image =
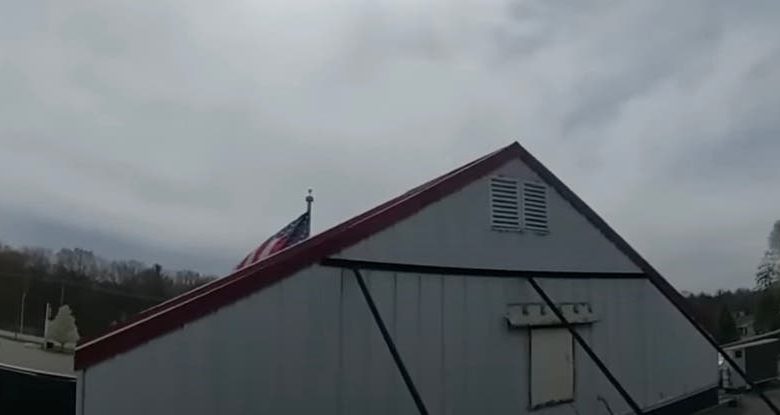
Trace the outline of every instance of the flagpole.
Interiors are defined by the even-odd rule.
[[[308,194],[305,199],[307,204],[308,223],[309,229],[309,234],[311,234],[312,225],[311,224],[312,220],[311,215],[312,204],[314,200],[312,193],[312,189],[308,189]]]

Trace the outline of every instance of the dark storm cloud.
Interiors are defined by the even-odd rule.
[[[518,139],[587,200],[680,288],[696,290],[752,285],[752,272],[766,247],[766,235],[780,213],[778,154],[780,61],[779,6],[771,2],[689,2],[410,1],[262,2],[82,2],[6,2],[0,6],[0,161],[0,210],[6,213],[0,240],[54,247],[78,243],[107,255],[223,272],[258,241],[291,219],[302,208],[306,188],[316,188],[315,227],[320,230],[446,170]]]
[[[40,246],[43,240],[48,246],[69,248],[78,247],[87,247],[98,255],[108,259],[125,258],[142,258],[147,264],[164,263],[169,269],[196,269],[205,273],[221,273],[233,265],[233,258],[228,256],[220,257],[218,252],[205,257],[192,252],[183,252],[169,246],[158,246],[151,243],[142,243],[98,230],[87,225],[70,226],[51,219],[41,218],[22,212],[0,209],[0,226],[5,234],[12,234],[17,237],[14,241],[17,246]]]

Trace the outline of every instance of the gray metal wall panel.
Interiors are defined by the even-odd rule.
[[[414,332],[414,326],[401,328],[395,338],[398,343],[399,351],[404,357],[416,353],[416,351],[408,347],[411,337],[416,336],[415,342],[420,343],[419,357],[410,369],[411,373],[420,373],[419,377],[415,379],[428,408],[433,413],[444,413],[445,404],[444,399],[444,388],[446,376],[443,349],[444,318],[443,307],[443,278],[438,276],[416,276],[420,292],[419,296],[421,300],[420,309],[421,314],[417,317],[420,321],[418,330]],[[398,298],[403,298],[407,296],[407,292],[403,292]],[[413,286],[409,295],[414,292]]]
[[[341,304],[341,279],[337,270],[308,270],[171,333],[93,367],[87,371],[86,414],[178,413],[199,414],[228,413],[310,413],[316,411],[328,413],[348,413],[350,408],[343,407],[346,384],[343,356],[342,339],[357,337],[352,332],[339,337],[341,323],[351,323],[366,316],[361,298],[353,295],[349,302]],[[351,398],[356,405],[363,403]],[[359,305],[361,313],[355,312]]]
[[[426,402],[443,402],[437,413],[506,413],[525,413],[527,407],[528,355],[527,330],[508,331],[502,319],[507,302],[540,301],[524,281],[492,278],[419,276],[375,272],[366,274],[373,280],[383,277],[396,280],[399,291],[392,295],[384,290],[374,291],[375,299],[382,309],[391,311],[393,298],[415,298],[419,280],[441,281],[442,298],[424,295],[428,302],[440,301],[441,311],[435,315],[443,318],[440,356],[443,360],[444,376],[438,396],[428,387],[421,387]],[[542,285],[556,301],[589,301],[600,315],[600,321],[592,326],[578,328],[635,399],[646,407],[698,391],[717,382],[715,352],[706,342],[649,282],[642,280],[543,280]],[[544,413],[570,413],[572,405],[583,413],[600,413],[606,409],[597,397],[603,397],[616,413],[628,410],[627,406],[581,349],[576,347],[576,400],[573,404],[544,409]],[[425,372],[431,359],[414,359],[416,351],[409,346],[416,343],[419,332],[412,319],[405,324],[396,325],[397,344],[412,373]],[[427,333],[428,341],[434,341],[438,332]],[[674,354],[675,350],[685,350],[684,354]]]
[[[357,413],[408,414],[416,411],[350,271],[314,267],[171,333],[87,370],[85,414],[232,413]],[[366,280],[404,361],[432,414],[498,413],[528,413],[528,333],[524,330],[509,330],[503,318],[508,302],[540,301],[525,280],[365,272]],[[540,280],[554,301],[589,301],[601,319],[592,326],[578,328],[640,404],[647,406],[698,391],[717,382],[716,355],[707,343],[647,280]],[[580,413],[596,414],[607,413],[597,398],[603,396],[616,414],[628,408],[579,347],[575,347],[576,375],[575,402],[534,412],[546,415],[571,414],[573,405]]]
[[[490,229],[489,190],[489,177],[485,177],[440,201],[429,206],[401,222],[343,251],[338,257],[351,259],[460,267],[593,272],[639,272],[639,268],[624,255],[585,218],[557,193],[550,188],[548,206],[550,233],[542,236],[531,232],[497,232]],[[519,160],[512,160],[494,173],[530,180],[538,180],[538,176]]]
[[[678,311],[646,280],[623,281],[609,280],[594,280],[589,282],[573,283],[566,281],[548,280],[540,282],[555,301],[579,301],[586,298],[595,305],[600,316],[600,322],[592,326],[590,335],[594,349],[601,352],[606,364],[621,381],[634,398],[646,406],[654,405],[682,395],[696,392],[717,382],[717,353]]]
[[[751,381],[756,382],[762,382],[771,379],[777,379],[778,375],[778,343],[769,343],[744,349],[745,365],[744,369]]]

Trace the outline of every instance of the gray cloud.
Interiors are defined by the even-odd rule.
[[[277,5],[272,2],[103,2],[84,0],[73,2],[17,2],[0,4],[0,155],[3,222],[0,237],[9,242],[54,246],[69,245],[68,238],[106,254],[224,272],[254,244],[302,210],[304,190],[314,186],[318,195],[314,227],[323,229],[448,169],[517,138],[575,189],[681,289],[706,290],[751,285],[754,268],[766,247],[766,234],[780,214],[778,118],[780,73],[780,7],[770,2],[737,5],[724,1],[659,2],[438,1],[427,2],[338,0]]]

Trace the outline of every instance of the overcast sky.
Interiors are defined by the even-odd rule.
[[[83,246],[107,257],[132,258],[222,275],[256,244],[301,213],[307,187],[316,189],[315,231],[320,231],[447,170],[517,139],[575,190],[680,289],[701,290],[750,286],[773,222],[780,217],[780,3],[773,1],[589,1],[424,0],[186,1],[0,1],[0,240],[16,245]]]

